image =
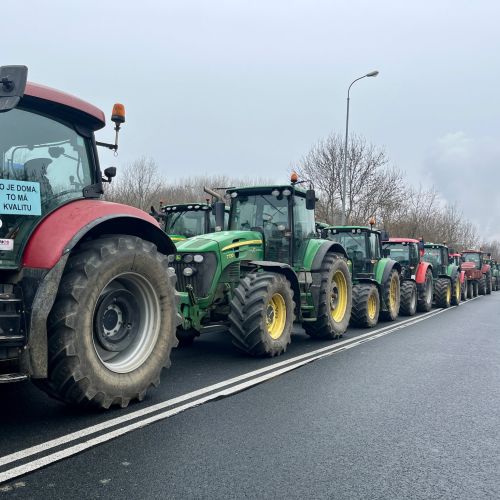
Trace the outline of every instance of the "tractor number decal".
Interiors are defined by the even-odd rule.
[[[40,186],[39,182],[18,181],[7,179],[0,179],[0,214],[29,215],[41,215],[41,207]]]
[[[233,253],[230,253],[226,254],[226,259],[229,260],[233,258],[235,258],[235,254]]]

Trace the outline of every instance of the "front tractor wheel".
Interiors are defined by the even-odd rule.
[[[461,299],[462,301],[466,301],[469,297],[468,292],[469,294],[469,287],[467,278],[464,278],[464,280],[462,284],[461,285]]]
[[[266,356],[270,357],[282,354],[290,343],[294,317],[295,303],[293,299],[293,293],[289,282],[283,275],[269,272],[256,272],[248,275],[241,279],[231,302],[231,311],[228,318],[230,323],[229,331],[233,338],[233,344],[241,350],[253,356]]]
[[[378,322],[380,310],[380,297],[378,289],[376,285],[362,283],[353,286],[351,323],[355,326],[371,328],[375,326]]]
[[[404,280],[401,285],[401,298],[400,311],[401,315],[407,316],[411,316],[415,315],[417,308],[417,287],[415,282],[411,280]]]
[[[492,277],[490,272],[489,271],[486,275],[486,294],[491,294],[492,290]]]
[[[438,278],[435,284],[434,295],[435,303],[437,307],[446,308],[450,307],[451,303],[452,293],[451,281],[447,278]]]
[[[483,274],[479,281],[478,286],[478,294],[481,295],[486,295],[486,278],[484,274]]]
[[[421,312],[428,312],[432,309],[433,295],[433,280],[432,271],[429,269],[427,269],[424,282],[418,285],[418,297],[417,310]]]
[[[451,305],[453,305],[457,306],[460,304],[462,293],[461,294],[461,289],[460,276],[457,274],[453,280],[452,278],[452,282],[451,284],[452,290]]]
[[[50,395],[71,405],[90,406],[106,409],[113,405],[125,407],[133,400],[142,400],[150,387],[159,385],[161,369],[170,365],[170,351],[176,343],[175,332],[177,323],[175,275],[169,271],[166,257],[158,252],[156,246],[137,237],[119,235],[86,242],[69,258],[48,323],[48,379],[38,383]]]
[[[400,276],[396,269],[393,269],[390,273],[386,281],[383,286],[383,300],[385,309],[381,311],[381,317],[385,320],[390,321],[394,321],[399,315],[401,295],[400,294]]]
[[[343,259],[332,253],[327,253],[322,264],[321,271],[321,282],[319,294],[318,316],[315,322],[304,322],[303,327],[306,333],[312,337],[323,339],[335,339],[341,337],[347,329],[351,315],[352,303],[352,289],[351,278],[347,264]]]

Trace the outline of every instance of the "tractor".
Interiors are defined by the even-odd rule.
[[[496,260],[492,260],[492,291],[500,291],[500,265]]]
[[[369,327],[375,326],[381,318],[392,322],[397,318],[400,308],[400,277],[402,269],[401,264],[394,260],[383,256],[381,239],[389,239],[387,234],[373,228],[375,222],[370,219],[370,227],[362,226],[332,226],[322,230],[323,237],[340,244],[345,247],[349,259],[349,263],[352,274],[353,292],[351,322],[354,326]]]
[[[102,200],[103,188],[116,174],[115,167],[108,167],[101,174],[97,151],[98,145],[117,152],[119,127],[126,120],[123,104],[115,105],[111,119],[115,125],[115,143],[95,142],[95,132],[105,126],[105,115],[100,109],[76,97],[44,86],[27,82],[27,66],[2,66],[0,73],[0,383],[12,383],[29,379],[51,396],[70,405],[105,408],[115,405],[125,407],[133,400],[142,400],[150,387],[159,384],[161,370],[170,363],[170,352],[176,342],[177,306],[174,275],[168,268],[168,256],[175,251],[175,246],[153,218],[139,209]]]
[[[195,337],[207,332],[221,330],[229,331],[234,345],[242,351],[252,356],[275,356],[283,353],[291,341],[291,333],[294,320],[300,323],[309,336],[320,339],[336,339],[346,331],[351,313],[352,292],[346,252],[340,244],[317,238],[314,219],[315,195],[312,189],[304,189],[294,172],[290,184],[233,188],[227,190],[227,196],[230,201],[229,230],[194,237],[177,244],[177,254],[170,256],[171,264],[177,274],[180,297],[180,312],[183,322],[177,333],[181,344],[190,344]],[[217,226],[223,226],[224,202],[220,201],[215,204]]]
[[[451,305],[459,306],[461,297],[460,268],[450,260],[448,247],[444,244],[430,243],[424,243],[424,251],[423,260],[431,264],[433,277],[433,299],[435,306],[443,308],[447,308]]]
[[[491,294],[492,288],[492,273],[491,266],[484,260],[488,258],[482,250],[465,250],[461,252],[462,256],[462,267],[470,284],[470,290],[473,294],[473,296]]]
[[[428,312],[432,307],[433,289],[432,266],[427,262],[423,261],[422,257],[423,253],[423,243],[417,239],[405,238],[389,238],[389,240],[383,242],[383,249],[393,260],[398,261],[402,268],[401,275],[401,301],[400,312],[402,315],[411,316],[415,314],[417,310],[423,312]]]
[[[213,197],[211,202],[209,198],[204,202],[183,203],[166,205],[165,206],[161,200],[158,211],[152,205],[150,213],[155,219],[159,221],[164,230],[175,243],[179,242],[191,237],[222,230],[227,227],[229,212],[229,208],[226,206],[226,213],[223,227],[216,227],[215,222],[214,203],[214,199],[221,199],[221,196],[216,192],[206,187],[203,189]]]
[[[461,300],[464,301],[470,298],[468,294],[469,288],[467,277],[465,271],[461,269],[462,263],[462,257],[460,253],[455,252],[450,249],[450,255],[449,253],[450,262],[461,268],[460,269],[460,273],[461,295]]]

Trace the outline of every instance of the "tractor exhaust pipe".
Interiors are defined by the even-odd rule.
[[[205,192],[210,195],[214,198],[220,201],[223,201],[223,196],[218,193],[215,191],[207,187],[203,187],[204,192]]]

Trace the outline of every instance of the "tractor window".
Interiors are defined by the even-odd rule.
[[[438,246],[438,248],[427,248],[426,246],[424,253],[423,260],[430,263],[434,266],[438,266],[441,265],[441,250]]]
[[[466,253],[461,255],[464,262],[472,262],[479,266],[480,262],[480,258],[479,254],[475,253]]]
[[[380,254],[380,249],[379,238],[378,233],[370,233],[369,236],[370,254],[370,258],[375,259],[375,260],[380,259],[381,255]]]
[[[187,210],[185,211],[172,212],[167,215],[165,230],[168,234],[174,234],[184,236],[188,238],[206,233],[205,224],[205,219],[207,215],[207,211],[201,210]]]
[[[298,196],[294,196],[294,203],[294,264],[300,265],[303,261],[303,259],[309,240],[316,237],[314,211],[306,209],[306,202],[305,198]]]
[[[419,249],[418,248],[418,244],[416,243],[411,243],[409,244],[410,254],[410,265],[417,265],[420,259]]]
[[[409,265],[410,259],[410,245],[407,243],[392,243],[386,244],[383,247],[390,250],[390,258],[398,262],[403,265]]]
[[[329,234],[328,239],[340,243],[345,249],[350,260],[352,260],[355,273],[356,272],[364,272],[366,267],[367,255],[366,236],[366,232],[357,232],[354,229],[351,233],[350,231]]]

